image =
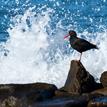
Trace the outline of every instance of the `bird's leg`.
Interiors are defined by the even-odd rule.
[[[82,54],[81,52],[79,61],[81,61]]]

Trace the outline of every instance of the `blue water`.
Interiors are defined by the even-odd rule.
[[[62,30],[67,31],[71,27],[78,31],[78,32],[82,32],[86,30],[89,32],[93,33],[94,32],[101,32],[105,29],[103,28],[107,28],[107,1],[105,0],[65,0],[67,1],[61,0],[24,0],[1,0],[0,3],[0,41],[6,41],[9,35],[8,36],[7,30],[10,26],[11,22],[11,18],[17,15],[22,14],[30,7],[36,6],[36,7],[33,11],[37,12],[41,12],[41,9],[39,9],[43,6],[47,6],[43,8],[42,11],[44,10],[44,11],[48,8],[54,9],[55,12],[54,13],[51,17],[51,21],[50,23],[52,28],[54,28],[53,31],[53,33],[55,33],[57,29],[56,25],[61,19],[61,22],[63,26]]]

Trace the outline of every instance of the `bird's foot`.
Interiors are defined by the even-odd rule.
[[[81,62],[81,60],[78,60],[78,62]]]
[[[81,60],[76,60],[77,62],[81,62]]]

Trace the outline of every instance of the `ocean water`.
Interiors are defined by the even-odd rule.
[[[69,44],[68,40],[64,40],[63,37],[67,34],[70,29],[74,30],[78,33],[78,37],[81,37],[89,41],[98,45],[99,50],[91,50],[84,53],[82,57],[82,62],[87,70],[94,76],[97,81],[99,81],[100,76],[103,71],[107,70],[107,11],[106,13],[107,7],[107,0],[10,0],[1,0],[0,3],[0,84],[11,83],[24,83],[41,82],[45,82],[55,84],[59,87],[63,86],[66,80],[69,69],[69,65],[71,60],[75,59],[79,59],[80,54],[71,48]]]

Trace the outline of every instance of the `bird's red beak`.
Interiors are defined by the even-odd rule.
[[[65,36],[64,35],[64,39],[68,37],[69,35],[69,34]]]

